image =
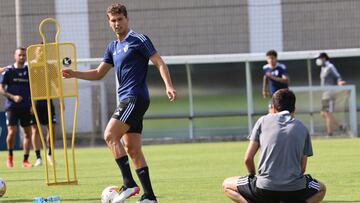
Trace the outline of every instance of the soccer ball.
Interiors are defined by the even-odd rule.
[[[121,187],[117,186],[109,186],[105,188],[102,193],[101,198],[101,202],[104,203],[112,203],[112,200],[117,196],[118,196],[121,189]]]
[[[0,197],[2,197],[6,192],[6,186],[5,182],[1,177],[0,180]]]

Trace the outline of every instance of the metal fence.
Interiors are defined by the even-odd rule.
[[[267,101],[261,98],[262,67],[266,57],[262,54],[230,54],[183,56],[169,56],[164,58],[169,68],[179,95],[179,101],[174,104],[167,102],[160,77],[155,68],[150,68],[148,80],[149,88],[152,100],[152,104],[146,116],[145,122],[144,137],[149,138],[168,138],[189,139],[213,136],[246,136],[251,130],[254,123],[259,116],[267,112]],[[291,86],[317,86],[319,81],[318,76],[320,69],[315,67],[314,59],[321,51],[302,51],[298,52],[285,52],[279,53],[279,61],[287,65],[291,80]],[[360,63],[360,49],[344,49],[342,50],[325,50],[349,84],[358,85],[358,76],[360,72],[355,69]],[[85,65],[95,65],[101,62],[100,58],[92,59],[79,59],[77,63]],[[352,128],[355,137],[358,130]],[[311,115],[315,113],[309,110],[306,114]],[[112,95],[115,97],[115,88]]]

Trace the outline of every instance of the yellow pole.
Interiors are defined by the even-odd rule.
[[[52,152],[51,154],[53,163],[52,166],[53,171],[54,181],[57,182],[56,167],[55,163],[54,148],[54,139],[52,127],[52,122],[50,121],[51,115],[50,93],[50,81],[48,77],[48,73],[47,52],[47,42],[42,30],[43,25],[47,23],[53,22],[56,26],[57,29],[55,38],[56,40],[56,45],[58,42],[58,38],[60,30],[60,26],[58,22],[54,19],[50,18],[46,18],[40,23],[39,28],[39,32],[42,38],[43,42],[43,50],[44,58],[46,61],[44,62],[45,70],[45,79],[46,95],[48,114],[49,133],[50,139],[50,144]],[[46,166],[47,164],[47,159],[46,161]]]
[[[39,32],[43,40],[43,45],[28,46],[28,59],[30,59],[34,51],[34,49],[39,47],[43,49],[43,54],[45,61],[38,60],[42,62],[35,63],[33,60],[29,61],[29,69],[35,71],[32,79],[30,72],[29,76],[32,98],[32,104],[34,108],[34,112],[38,126],[39,132],[44,149],[46,149],[46,143],[43,136],[43,132],[40,125],[38,114],[36,110],[35,101],[40,100],[46,100],[49,120],[48,126],[49,124],[50,147],[52,151],[52,157],[53,163],[52,170],[54,178],[54,182],[49,181],[48,162],[46,158],[45,163],[45,173],[47,185],[56,185],[77,184],[76,166],[75,157],[75,138],[77,122],[78,104],[78,85],[77,80],[73,81],[75,88],[68,92],[70,90],[62,88],[66,87],[67,81],[63,81],[61,77],[61,68],[62,66],[60,58],[64,54],[73,54],[72,56],[75,63],[71,66],[76,69],[76,51],[74,44],[70,43],[59,43],[60,24],[54,19],[48,18],[42,21],[39,26]],[[55,163],[55,155],[53,124],[51,118],[52,113],[51,110],[51,99],[53,98],[59,99],[60,107],[61,126],[65,164],[66,181],[58,181]],[[68,151],[64,113],[64,98],[68,97],[75,97],[75,107],[71,141],[71,155],[73,167],[74,180],[71,180],[69,169]],[[55,37],[55,43],[48,43],[42,30],[45,23],[55,23],[57,29]],[[44,69],[43,72],[37,72],[36,66],[41,66],[41,71]],[[57,67],[55,71],[51,68],[55,61]],[[51,75],[55,75],[58,82],[54,82]],[[45,86],[42,80],[43,76],[40,74],[45,74]],[[54,90],[51,85],[55,84],[55,88],[56,94],[54,94]],[[46,150],[44,150],[44,154],[46,157]],[[69,50],[74,52],[66,52]],[[73,82],[70,79],[69,82]]]

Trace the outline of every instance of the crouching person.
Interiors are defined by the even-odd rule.
[[[236,203],[278,203],[282,202],[291,203],[315,203],[319,202],[324,198],[326,191],[325,185],[309,175],[305,175],[306,166],[308,157],[313,155],[311,140],[308,130],[300,121],[294,118],[295,106],[296,97],[292,91],[285,89],[276,91],[272,98],[273,108],[274,113],[270,113],[262,117],[257,121],[249,138],[250,142],[245,157],[245,164],[248,171],[249,175],[242,177],[231,177],[226,179],[223,183],[224,194]],[[254,156],[260,148],[258,176],[255,171]]]

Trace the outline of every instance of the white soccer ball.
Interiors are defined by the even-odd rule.
[[[117,186],[109,186],[105,188],[102,193],[101,198],[101,202],[104,203],[112,203],[112,200],[117,196],[118,196],[121,189],[121,187]]]
[[[5,181],[1,178],[0,179],[0,197],[1,197],[6,193],[6,189],[7,190]]]

